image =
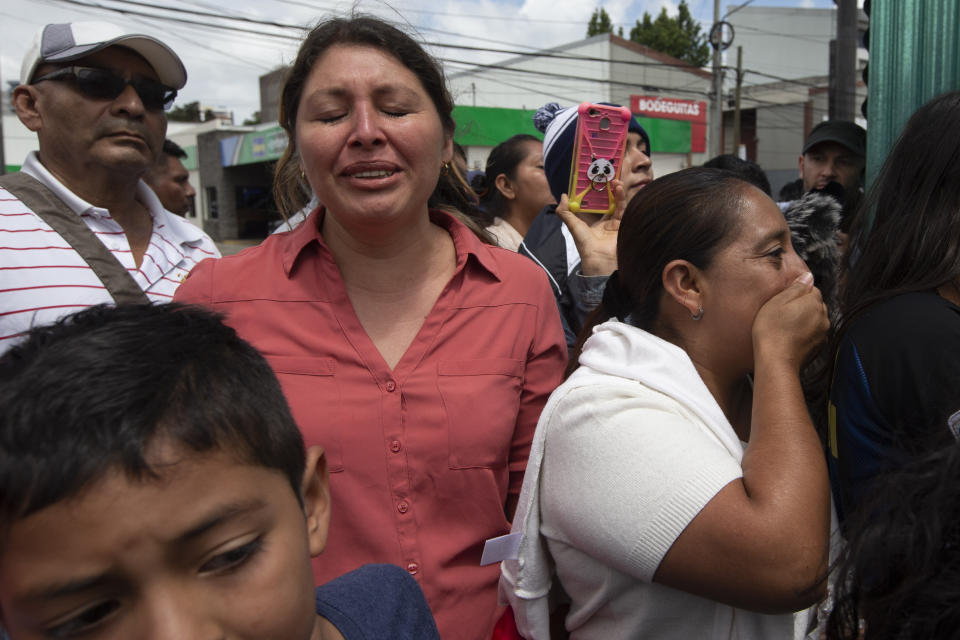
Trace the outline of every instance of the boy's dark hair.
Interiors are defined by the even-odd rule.
[[[31,331],[24,342],[10,349],[0,361],[0,534],[17,520],[78,494],[112,470],[121,470],[133,480],[157,477],[148,460],[149,448],[162,439],[191,452],[229,451],[244,462],[276,470],[286,476],[298,498],[305,465],[304,443],[274,374],[264,358],[213,313],[177,303],[165,305],[96,306]]]

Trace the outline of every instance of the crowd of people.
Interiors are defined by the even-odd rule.
[[[165,111],[188,80],[181,59],[161,40],[103,23],[47,24],[25,56],[13,106],[40,143],[18,173],[0,178],[0,406],[0,637],[30,638],[531,639],[653,638],[858,639],[951,637],[960,618],[957,604],[960,392],[960,91],[940,95],[914,113],[869,191],[862,193],[867,133],[853,122],[826,121],[813,128],[799,151],[799,180],[775,201],[762,168],[731,155],[654,179],[654,139],[631,117],[609,215],[570,211],[568,192],[578,109],[547,104],[533,118],[544,139],[521,133],[498,144],[471,180],[454,140],[453,101],[438,63],[406,32],[375,17],[325,19],[307,34],[283,84],[278,118],[290,141],[275,170],[274,197],[288,224],[257,246],[222,259],[206,234],[181,219],[192,194],[178,147],[165,140]]]

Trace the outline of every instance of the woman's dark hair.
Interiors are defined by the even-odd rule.
[[[456,218],[473,232],[482,242],[496,246],[496,240],[485,228],[490,221],[487,215],[480,209],[478,196],[466,180],[465,176],[461,175],[456,163],[449,163],[441,172],[437,184],[428,201],[428,207],[432,209],[440,209]]]
[[[631,200],[627,206],[618,232],[617,251],[618,269],[608,281],[601,304],[586,321],[571,359],[571,370],[576,368],[580,350],[596,325],[612,317],[624,320],[630,315],[631,324],[651,332],[658,317],[660,300],[664,291],[662,277],[665,266],[672,260],[684,259],[701,269],[708,269],[716,253],[731,243],[739,224],[739,210],[744,193],[751,186],[727,171],[697,167],[676,172],[653,181]]]
[[[399,29],[375,17],[360,15],[349,18],[333,18],[320,23],[307,35],[287,76],[281,94],[278,121],[288,135],[288,146],[275,167],[274,194],[280,212],[285,216],[291,215],[304,207],[309,199],[309,189],[300,173],[295,131],[298,110],[306,81],[317,60],[331,47],[337,45],[360,45],[376,48],[394,57],[417,77],[436,108],[445,131],[452,136],[454,129],[452,114],[454,103],[446,85],[441,67],[414,39]]]
[[[844,524],[848,543],[834,568],[836,601],[827,625],[827,638],[831,640],[920,640],[955,637],[960,625],[960,471],[960,444],[953,443],[915,458],[896,471],[881,476],[873,486],[870,496]],[[860,618],[865,622],[864,634],[859,633]]]
[[[752,184],[769,196],[772,196],[770,183],[763,169],[757,164],[751,161],[742,159],[738,156],[733,154],[723,154],[715,157],[703,164],[703,167],[710,168],[720,169],[732,172],[741,179]]]
[[[173,303],[91,307],[50,325],[37,327],[0,358],[0,536],[14,521],[80,493],[111,470],[119,470],[131,478],[148,480],[156,476],[148,455],[157,441],[168,441],[186,451],[201,453],[217,451],[233,454],[239,461],[281,472],[299,498],[305,463],[304,443],[274,373],[262,355],[215,314],[199,308]]]
[[[850,257],[856,254],[856,260],[847,273],[840,297],[841,324],[838,334],[865,309],[876,303],[903,293],[932,290],[960,276],[960,90],[936,97],[917,110],[909,120],[862,203],[851,231],[851,241],[844,263],[850,264]]]
[[[529,142],[540,144],[541,140],[530,134],[517,134],[497,145],[488,156],[485,169],[486,183],[486,192],[483,201],[484,209],[489,215],[491,219],[495,216],[503,217],[508,207],[506,199],[496,186],[496,179],[502,173],[511,181],[515,180],[517,166],[527,157],[526,148]]]

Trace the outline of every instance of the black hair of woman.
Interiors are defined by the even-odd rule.
[[[720,169],[732,172],[743,180],[752,184],[771,197],[771,189],[769,181],[764,171],[759,165],[751,161],[743,159],[736,155],[732,154],[722,154],[711,159],[702,165],[704,168],[711,168]]]
[[[954,637],[960,626],[960,465],[960,443],[920,455],[898,470],[880,478],[868,499],[846,524],[848,542],[833,571],[836,578],[836,602],[827,624],[827,639],[832,640],[915,640]]]
[[[509,180],[515,180],[517,167],[526,157],[526,145],[531,142],[536,143],[542,142],[536,137],[529,134],[517,134],[500,143],[492,150],[487,159],[485,169],[487,191],[483,203],[484,207],[492,222],[493,215],[503,217],[507,209],[507,200],[496,185],[498,176],[502,174]]]
[[[461,173],[460,168],[456,162],[451,162],[442,170],[436,187],[430,197],[427,205],[431,208],[439,208],[451,214],[464,224],[482,241],[488,244],[496,244],[495,240],[484,228],[488,223],[488,218],[482,209],[478,206],[480,201],[472,187],[466,182],[466,178]]]
[[[641,197],[633,198],[628,204],[619,228],[617,244],[618,269],[608,282],[601,304],[587,319],[580,333],[568,367],[568,373],[577,368],[579,354],[586,339],[591,335],[593,327],[612,317],[617,317],[647,331],[654,329],[661,297],[664,292],[662,277],[664,268],[671,260],[684,259],[700,269],[707,269],[715,255],[731,241],[738,226],[737,210],[744,192],[752,186],[730,172],[718,169],[695,167],[679,171],[655,180],[645,187]]]
[[[368,46],[388,53],[397,59],[417,77],[436,109],[445,130],[452,136],[455,127],[452,115],[454,102],[446,86],[442,70],[437,62],[411,37],[399,29],[373,16],[358,15],[350,18],[336,18],[323,21],[307,35],[292,66],[288,72],[281,95],[278,121],[288,135],[288,145],[278,162],[275,173],[274,197],[282,214],[290,215],[306,205],[304,190],[305,181],[299,165],[299,152],[296,146],[296,127],[297,115],[306,82],[317,60],[333,45],[355,45]]]
[[[917,110],[909,120],[864,199],[851,229],[851,240],[843,264],[851,265],[851,256],[856,256],[856,262],[848,269],[840,296],[841,323],[837,336],[860,313],[871,305],[903,293],[933,290],[960,279],[960,91],[954,91],[935,98]]]
[[[286,218],[304,207],[309,199],[310,190],[300,166],[295,134],[297,115],[306,81],[317,60],[333,45],[364,45],[386,52],[397,59],[417,77],[436,109],[445,130],[452,136],[455,126],[452,114],[454,106],[453,99],[447,88],[441,67],[414,39],[399,29],[375,17],[357,15],[349,18],[334,18],[322,22],[307,35],[289,72],[281,94],[278,119],[288,136],[288,145],[275,168],[274,197],[281,214]],[[443,208],[469,227],[482,241],[492,244],[493,240],[476,220],[479,214],[475,196],[454,162],[447,165],[439,178],[437,186],[430,200],[430,206]]]

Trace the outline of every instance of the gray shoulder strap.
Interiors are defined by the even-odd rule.
[[[15,195],[52,228],[80,255],[101,281],[117,304],[150,303],[149,299],[127,270],[76,213],[72,210],[46,186],[28,174],[19,172],[0,176],[0,185]]]

